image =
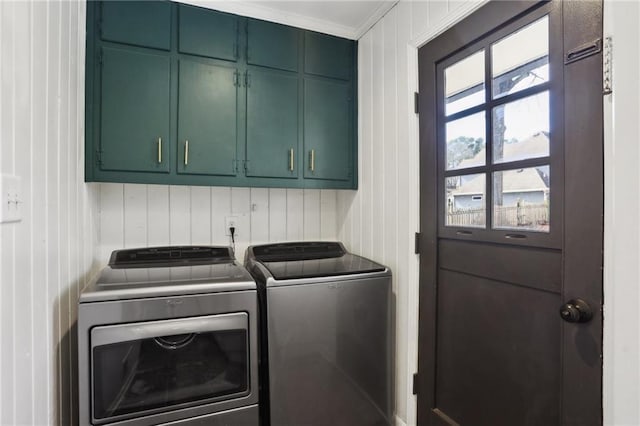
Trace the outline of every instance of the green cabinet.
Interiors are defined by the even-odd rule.
[[[100,134],[99,165],[102,170],[169,173],[170,99],[170,67],[169,58],[162,56],[104,47],[101,52],[102,78],[101,83]]]
[[[353,43],[352,41],[328,35],[309,31],[305,33],[305,72],[309,74],[331,77],[344,80],[349,80],[353,77],[352,68],[354,61]]]
[[[299,47],[301,30],[295,28],[253,19],[249,19],[247,25],[247,60],[248,64],[274,68],[284,70],[293,71],[297,71],[299,66]]]
[[[196,62],[191,60],[181,59],[179,64],[178,117],[178,173],[188,174],[219,175],[236,176],[237,145],[237,69]]]
[[[170,50],[171,24],[171,4],[167,2],[129,1],[106,1],[101,4],[101,36],[102,40],[129,44],[139,46],[166,50]]]
[[[178,9],[179,16],[178,33],[179,41],[178,52],[231,61],[236,61],[238,57],[238,17],[228,14],[185,5],[180,5]]]
[[[87,3],[86,118],[86,181],[265,187],[318,188],[357,188],[356,113],[356,42],[287,26],[166,1],[107,1]]]
[[[352,157],[353,145],[351,137],[352,133],[352,126],[350,87],[347,82],[316,78],[305,78],[304,129],[305,166],[304,178],[349,181],[352,176]]]
[[[252,69],[248,74],[247,101],[247,120],[246,173],[248,177],[297,178],[299,167],[297,157],[299,153],[298,148],[298,80],[297,75],[264,69]]]

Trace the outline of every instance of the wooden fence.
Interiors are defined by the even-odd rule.
[[[529,204],[531,205],[517,206],[495,207],[494,210],[493,225],[497,228],[515,228],[530,229],[540,231],[548,231],[549,225],[549,209],[548,205],[540,204]],[[449,226],[464,226],[485,227],[485,213],[484,209],[461,209],[449,212],[446,217],[446,224]]]

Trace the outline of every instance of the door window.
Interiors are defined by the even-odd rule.
[[[472,233],[456,228],[475,228],[486,231],[485,236],[494,231],[514,230],[549,234],[553,222],[551,217],[552,147],[559,142],[551,130],[551,94],[553,78],[549,71],[549,16],[544,16],[509,34],[487,39],[438,64],[440,83],[440,117],[441,161],[440,173],[444,199],[441,206],[445,231],[463,235]]]

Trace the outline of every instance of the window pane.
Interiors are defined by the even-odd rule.
[[[473,227],[485,227],[486,223],[485,207],[486,187],[486,174],[473,174],[469,175],[449,177],[445,179],[445,193],[446,197],[445,208],[445,226]]]
[[[484,103],[485,99],[484,72],[485,65],[484,58],[484,49],[446,68],[445,73],[445,112],[447,116],[480,104]]]
[[[543,232],[549,232],[549,221],[550,217],[549,204],[550,189],[549,184],[549,165],[532,168],[527,168],[493,173],[493,187],[494,191],[493,208],[493,228],[502,229],[512,229]]]
[[[549,81],[549,69],[548,65],[549,57],[549,30],[548,17],[545,17],[512,34],[496,43],[492,47],[492,69],[493,87],[492,91],[494,98],[517,92]]]
[[[485,133],[486,129],[485,118],[485,111],[463,118],[446,123],[446,170],[452,170],[485,165],[486,160],[485,141]]]
[[[497,163],[549,156],[549,91],[525,98],[496,107],[493,111],[493,162]]]

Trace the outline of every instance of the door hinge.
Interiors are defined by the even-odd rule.
[[[613,52],[612,47],[612,36],[607,36],[604,41],[603,64],[603,95],[608,95],[612,93],[612,72],[613,60],[612,56]]]
[[[421,233],[417,232],[415,233],[414,250],[415,254],[420,254],[420,241]]]
[[[102,164],[102,152],[104,152],[100,150],[96,150],[96,165],[101,166]]]
[[[418,92],[414,92],[414,110],[415,114],[419,114],[419,94]]]
[[[413,375],[412,392],[413,395],[417,395],[418,393],[418,373],[414,373]]]

